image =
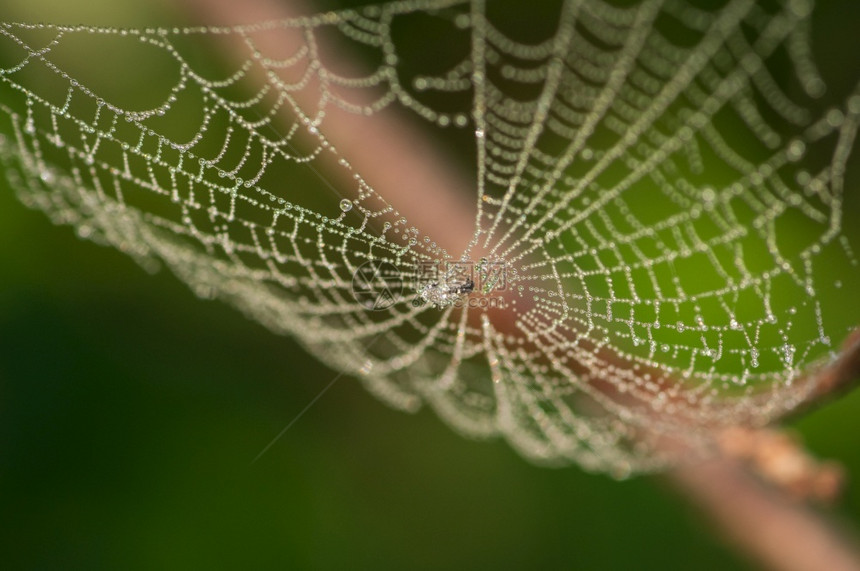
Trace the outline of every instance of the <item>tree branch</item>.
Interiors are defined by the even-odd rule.
[[[790,496],[829,498],[838,490],[839,471],[831,465],[820,466],[783,435],[774,431],[739,429],[716,436],[722,455],[704,462],[683,465],[670,472],[669,478],[709,515],[729,540],[757,561],[779,571],[843,571],[860,569],[860,556],[854,536],[838,528],[826,517]],[[473,234],[475,205],[468,200],[470,186],[420,132],[386,112],[365,118],[334,109],[327,115],[326,136],[374,187],[383,190],[383,196],[409,220],[451,252],[463,248]],[[291,18],[303,13],[295,2],[212,0],[183,0],[181,4],[196,24],[227,25]],[[816,405],[845,389],[860,376],[860,331],[850,337],[839,360],[806,379],[815,387],[805,402],[806,407]],[[303,37],[287,37],[301,31],[285,29],[278,37],[270,36],[269,42],[303,42]],[[299,91],[299,104],[310,108],[318,102]],[[259,46],[278,51],[278,45]],[[358,138],[357,132],[373,135]]]
[[[727,539],[752,559],[776,571],[855,571],[860,569],[860,553],[854,533],[839,528],[831,521],[801,502],[791,500],[781,491],[756,480],[740,462],[726,456],[699,463],[681,466],[669,474],[670,480],[688,495],[711,519]]]

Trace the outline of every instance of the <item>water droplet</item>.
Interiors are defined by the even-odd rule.
[[[471,17],[467,14],[460,14],[454,19],[455,26],[461,29],[464,29],[470,26],[471,22]]]
[[[829,125],[835,128],[841,126],[844,120],[844,115],[841,110],[835,108],[828,111],[826,115],[826,119]]]
[[[340,208],[341,211],[345,212],[349,212],[353,207],[353,202],[348,199],[342,199],[339,204]]]
[[[789,161],[796,161],[802,158],[806,150],[806,146],[804,142],[799,139],[794,139],[788,146],[786,153],[787,157]]]

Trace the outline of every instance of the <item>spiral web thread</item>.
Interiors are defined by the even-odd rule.
[[[552,28],[541,39],[515,40],[507,22],[481,1],[409,1],[235,28],[126,30],[18,24],[0,25],[0,126],[5,173],[25,203],[76,229],[80,236],[117,247],[147,264],[165,263],[200,296],[225,299],[276,332],[292,335],[333,368],[361,379],[372,392],[395,407],[411,410],[426,402],[456,428],[470,436],[502,435],[530,460],[573,463],[621,476],[670,462],[675,441],[702,447],[715,426],[763,424],[792,410],[814,389],[803,374],[832,357],[848,326],[829,327],[821,296],[857,279],[856,263],[843,231],[843,180],[860,116],[860,94],[848,93],[840,105],[819,110],[825,86],[815,67],[808,39],[812,6],[802,1],[764,3],[733,0],[711,11],[681,0],[624,3],[570,0],[559,5]],[[395,107],[428,129],[469,138],[474,155],[476,222],[471,248],[506,270],[502,311],[461,302],[493,295],[444,278],[421,281],[428,264],[461,259],[415,229],[327,138],[327,113],[336,108],[371,117]],[[123,108],[54,61],[67,43],[104,40],[144,46],[167,62],[163,76],[176,79],[159,104],[145,109]],[[354,297],[356,270],[368,260],[393,264],[406,279],[402,296],[371,312]],[[420,24],[433,32],[424,43],[445,42],[448,52],[429,72],[404,63],[398,27]],[[318,43],[331,36],[363,50],[370,72],[344,77],[319,54]],[[241,64],[221,76],[189,58],[189,45],[212,40],[229,41]],[[303,40],[290,55],[265,53],[258,37],[280,34]],[[821,264],[840,268],[839,280],[820,283]],[[318,183],[312,172],[323,172],[338,188],[340,199]]]

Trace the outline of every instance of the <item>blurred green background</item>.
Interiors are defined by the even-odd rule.
[[[530,466],[501,441],[472,442],[459,437],[427,410],[413,416],[389,410],[349,378],[343,378],[255,464],[250,461],[334,378],[334,373],[309,357],[289,339],[275,336],[221,303],[201,301],[167,271],[149,275],[122,253],[77,240],[71,228],[52,226],[43,214],[24,208],[0,180],[0,552],[5,569],[248,569],[289,568],[347,569],[526,568],[601,569],[750,569],[714,535],[707,521],[660,477],[641,477],[621,483],[574,468],[549,469]],[[860,393],[806,416],[797,426],[814,453],[842,461],[850,474],[860,474]],[[140,26],[158,21],[154,9],[93,2],[88,7],[58,3],[42,20]],[[835,510],[837,517],[860,527],[860,490],[851,485]],[[18,14],[12,1],[0,15]]]

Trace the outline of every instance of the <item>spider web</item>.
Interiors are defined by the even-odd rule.
[[[416,0],[234,27],[124,29],[22,24],[0,24],[0,159],[21,200],[89,239],[119,248],[149,267],[163,262],[202,297],[224,299],[274,331],[295,337],[330,366],[360,379],[370,391],[395,407],[413,411],[424,402],[470,437],[503,436],[528,459],[550,463],[573,462],[618,476],[662,466],[683,451],[706,451],[718,427],[765,424],[792,411],[816,388],[806,374],[834,357],[840,341],[857,322],[856,310],[826,301],[858,286],[857,266],[844,227],[844,180],[860,116],[860,91],[847,92],[824,106],[825,84],[814,63],[810,43],[811,3],[733,0],[712,8],[687,0],[628,2],[573,0],[542,8],[546,13],[532,22],[518,9],[483,2]],[[419,229],[411,219],[448,202],[432,193],[415,197],[418,206],[395,208],[407,191],[372,184],[357,150],[390,113],[421,130],[421,136],[449,147],[470,170],[467,242],[456,252],[447,219]],[[356,292],[355,279],[366,289],[397,284],[369,308]],[[349,116],[360,118],[359,143],[335,144]],[[114,73],[138,84],[124,90],[104,81]],[[384,264],[397,269],[394,283],[379,274]],[[114,53],[124,70],[107,66]]]

